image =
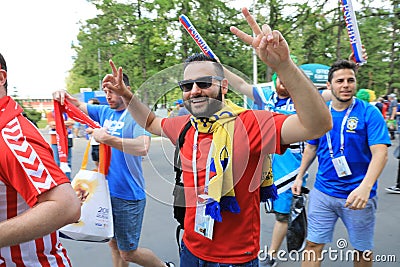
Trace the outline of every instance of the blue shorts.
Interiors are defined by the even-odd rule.
[[[279,197],[274,201],[273,202],[273,210],[276,212],[284,214],[289,214],[290,212],[291,205],[293,194],[291,190],[292,189],[289,189],[283,192],[278,195]]]
[[[369,199],[365,208],[361,210],[353,210],[344,207],[346,199],[337,198],[327,195],[316,189],[312,189],[309,196],[308,215],[308,231],[307,240],[319,244],[324,244],[332,242],[334,227],[339,217],[342,220],[347,230],[350,242],[355,249],[360,251],[371,250],[373,249],[373,245],[375,222],[375,216],[377,204],[377,199],[376,197]]]
[[[140,237],[146,202],[146,199],[140,200],[126,200],[114,197],[111,197],[114,227],[114,237],[117,241],[118,249],[122,251],[129,251],[137,249]]]
[[[255,259],[245,263],[235,264],[229,264],[213,262],[206,261],[202,260],[194,255],[188,250],[183,241],[181,243],[180,263],[180,267],[257,267],[259,266],[259,262],[258,258]]]

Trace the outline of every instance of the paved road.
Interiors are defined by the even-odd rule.
[[[143,159],[143,164],[147,186],[147,204],[140,246],[151,248],[161,259],[173,261],[178,264],[179,260],[175,235],[176,223],[173,218],[171,203],[172,197],[171,193],[174,176],[171,162],[174,149],[168,140],[160,138],[154,138],[152,143],[149,155]],[[374,266],[400,266],[400,260],[400,195],[389,194],[385,193],[384,188],[393,185],[397,172],[397,160],[392,157],[393,148],[392,146],[389,150],[389,160],[380,178],[378,194],[379,198],[377,216],[377,222],[375,234],[375,255],[381,258],[395,257],[397,262],[374,263]],[[107,244],[92,243],[63,240],[63,244],[67,249],[74,267],[101,267],[112,266],[111,255]],[[354,265],[346,260],[346,254],[353,248],[349,246],[341,251],[335,243],[340,239],[347,240],[347,235],[340,221],[336,229],[333,243],[327,245],[326,249],[331,251],[331,260],[326,256],[323,266],[345,267]],[[267,246],[271,237],[274,215],[265,214],[262,208],[261,247]],[[73,174],[79,170],[82,159],[84,149],[87,143],[86,139],[75,139],[73,154]],[[278,265],[282,267],[291,266],[300,266],[300,263],[290,260],[286,262],[282,262]],[[309,187],[312,187],[315,170],[315,162],[310,169]],[[282,249],[286,248],[284,243]],[[336,261],[333,257],[338,257]],[[137,266],[133,264],[129,266]]]

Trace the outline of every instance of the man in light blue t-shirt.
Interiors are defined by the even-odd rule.
[[[111,249],[113,262],[114,267],[124,266],[128,267],[130,261],[142,266],[157,266],[161,267],[175,266],[171,263],[166,263],[162,261],[150,250],[146,248],[142,248],[138,246],[142,225],[146,200],[145,190],[145,185],[142,168],[142,157],[147,155],[150,144],[150,134],[137,124],[128,111],[127,106],[121,97],[107,89],[103,89],[106,95],[106,99],[109,105],[89,105],[76,99],[69,95],[64,91],[58,91],[53,94],[53,98],[63,103],[64,97],[100,124],[103,127],[99,129],[93,129],[90,133],[97,142],[106,144],[112,147],[110,165],[107,176],[110,192],[114,224],[114,237],[109,243]],[[129,78],[124,74],[123,81],[129,87]]]
[[[318,157],[318,170],[314,186],[309,195],[307,243],[305,255],[315,255],[315,257],[304,257],[303,266],[314,266],[323,260],[322,253],[325,244],[332,242],[334,228],[338,217],[342,220],[348,232],[350,242],[357,252],[353,260],[361,266],[372,266],[372,253],[363,253],[373,250],[373,245],[375,218],[377,200],[376,196],[377,180],[387,162],[387,148],[390,144],[388,131],[383,117],[379,110],[370,104],[354,97],[356,93],[356,65],[352,62],[345,60],[339,60],[332,65],[329,71],[327,86],[332,92],[332,101],[328,102],[333,121],[333,129],[318,139],[309,141],[304,152],[300,169],[293,187],[293,193],[298,193],[303,182],[302,177],[316,156]]]

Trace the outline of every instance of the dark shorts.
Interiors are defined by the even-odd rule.
[[[91,156],[92,156],[92,160],[95,161],[99,161],[99,145],[92,145]]]
[[[275,216],[277,221],[285,223],[288,223],[289,219],[289,214],[285,214],[277,212],[275,212]]]

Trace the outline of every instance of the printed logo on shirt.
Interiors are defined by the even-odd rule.
[[[356,133],[355,132],[356,127],[357,129],[358,119],[357,117],[356,117],[350,117],[347,121],[347,128],[346,132]]]
[[[117,136],[121,136],[122,130],[124,126],[124,121],[111,120],[107,119],[104,122],[103,126],[107,128],[110,135]]]
[[[54,180],[51,176],[34,149],[32,147],[26,140],[22,133],[21,126],[17,118],[13,118],[2,130],[2,136],[5,142],[11,151],[17,159],[24,171],[36,189],[39,193],[48,190],[53,182],[55,184]]]
[[[297,111],[295,109],[295,107],[293,103],[289,103],[291,104],[284,105],[276,108],[277,111],[282,111],[293,112]]]

